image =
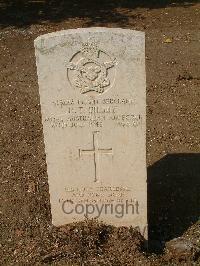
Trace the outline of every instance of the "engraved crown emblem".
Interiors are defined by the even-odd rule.
[[[99,51],[98,48],[97,43],[93,42],[87,42],[83,44],[80,51],[81,51],[82,54],[87,57],[96,57],[97,59]]]

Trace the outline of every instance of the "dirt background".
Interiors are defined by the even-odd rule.
[[[171,255],[165,247],[165,242],[182,235],[191,243],[200,247],[200,136],[200,93],[199,88],[200,78],[199,67],[200,37],[200,4],[196,1],[90,1],[80,1],[0,1],[0,110],[1,114],[0,119],[1,128],[0,135],[1,160],[0,193],[0,265],[150,265],[170,265],[175,264],[200,265],[200,256],[182,256],[177,252]],[[33,42],[36,37],[42,34],[64,29],[93,26],[116,27],[145,31],[146,35],[147,106],[147,153],[148,177],[149,251],[145,247],[143,238],[132,228],[116,228],[91,221],[55,228],[51,225],[51,219],[45,158]]]

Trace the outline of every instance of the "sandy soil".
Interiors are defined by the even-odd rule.
[[[163,1],[152,4],[142,1],[134,4],[130,1],[102,1],[96,5],[94,1],[83,2],[73,1],[67,3],[55,4],[51,0],[48,7],[41,1],[24,6],[22,2],[18,7],[6,4],[0,4],[0,56],[0,96],[1,151],[0,204],[0,265],[39,265],[43,264],[68,265],[141,265],[185,264],[186,258],[177,259],[177,253],[170,256],[164,248],[165,242],[182,235],[190,242],[200,247],[200,209],[200,93],[199,89],[200,79],[199,67],[200,37],[200,3],[176,1],[172,4],[168,1]],[[89,221],[56,229],[51,224],[51,219],[45,158],[33,42],[36,37],[42,34],[63,29],[93,26],[119,27],[145,31],[146,35],[147,106],[147,146],[149,235],[150,239],[149,250],[145,248],[143,239],[135,230],[126,228],[117,228]],[[188,265],[200,263],[200,256],[187,256]]]

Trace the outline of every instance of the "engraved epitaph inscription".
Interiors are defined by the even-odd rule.
[[[97,218],[101,221],[118,226],[132,226],[139,227],[146,238],[147,210],[146,165],[146,147],[145,142],[146,120],[145,62],[145,43],[144,33],[130,30],[99,28],[68,30],[40,36],[35,41],[36,58],[43,128],[49,187],[52,218],[52,223],[57,226],[82,220],[86,217],[91,218]],[[90,205],[90,213],[86,212]]]

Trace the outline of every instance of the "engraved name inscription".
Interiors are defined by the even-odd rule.
[[[61,129],[70,128],[76,128],[89,127],[93,129],[97,129],[103,127],[104,123],[114,123],[116,126],[124,128],[129,127],[136,127],[140,125],[142,121],[142,116],[138,113],[134,113],[133,111],[129,111],[129,105],[134,107],[135,103],[133,99],[119,98],[105,98],[100,100],[94,99],[84,100],[76,99],[66,99],[56,100],[51,103],[55,109],[55,113],[46,117],[44,122],[49,125],[53,128],[63,128]]]

